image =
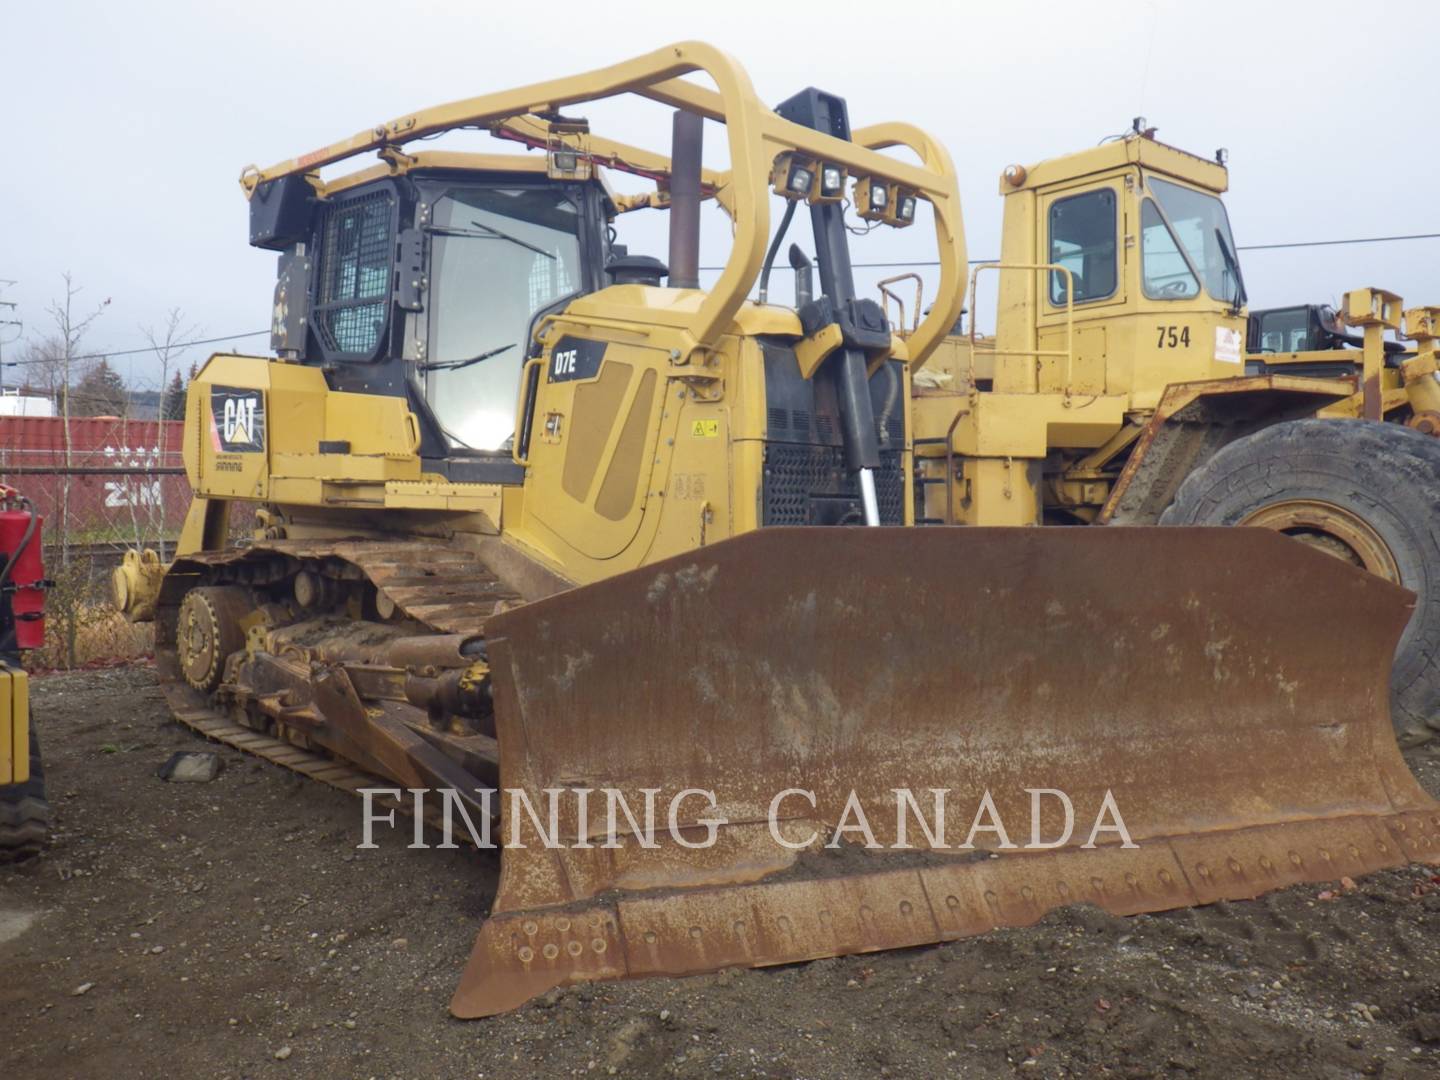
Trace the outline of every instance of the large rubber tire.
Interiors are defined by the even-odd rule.
[[[0,786],[0,862],[18,861],[36,854],[48,841],[52,820],[51,809],[45,797],[44,774],[38,739],[32,717],[29,733],[30,775],[25,783]]]
[[[1440,440],[1397,424],[1343,420],[1306,419],[1277,424],[1229,444],[1185,480],[1172,503],[1161,516],[1160,525],[1285,524],[1289,506],[1324,504],[1340,509],[1336,519],[1360,519],[1383,544],[1385,572],[1418,595],[1417,608],[1399,643],[1391,678],[1391,717],[1402,746],[1424,742],[1440,729]],[[1366,561],[1354,555],[1364,544],[1350,547],[1320,529],[1284,528],[1364,566]]]

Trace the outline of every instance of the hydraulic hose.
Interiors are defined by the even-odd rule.
[[[759,280],[758,301],[761,305],[768,302],[768,282],[775,258],[794,215],[798,200],[787,200],[787,205],[776,233],[767,251]]]
[[[888,431],[888,423],[898,399],[901,381],[892,363],[887,362],[882,366],[888,377],[888,387],[886,397],[877,420],[878,431]]]

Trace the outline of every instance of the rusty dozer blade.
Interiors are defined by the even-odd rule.
[[[458,1017],[490,1016],[564,983],[777,964],[940,941],[1034,922],[1050,909],[1084,901],[1124,915],[1254,896],[1301,881],[1327,881],[1440,855],[1440,806],[1418,787],[1398,753],[1387,712],[1390,658],[1415,601],[1410,593],[1273,532],[1256,529],[929,529],[766,529],[503,614],[488,623],[504,795],[524,792],[537,817],[506,803],[501,888],[451,1004]],[[618,836],[606,847],[606,788],[641,818],[647,789],[658,789],[653,841],[617,810]],[[934,838],[907,805],[906,850],[896,850],[899,788],[910,791]],[[556,848],[543,844],[548,789],[558,789]],[[823,849],[838,823],[853,843]],[[947,791],[942,831],[932,788]],[[1067,836],[1059,791],[1074,809]],[[856,827],[861,810],[878,847]]]

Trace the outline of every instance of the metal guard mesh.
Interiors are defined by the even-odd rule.
[[[803,526],[811,524],[811,500],[815,497],[845,497],[859,500],[858,479],[846,469],[844,452],[842,448],[772,442],[766,446],[763,496],[764,526]],[[876,491],[882,525],[904,525],[904,490],[901,451],[882,451],[880,468],[875,473]]]
[[[379,343],[387,313],[392,266],[390,237],[394,196],[390,191],[379,190],[326,207],[321,227],[321,264],[316,306],[316,325],[323,344],[331,351],[356,354],[371,353]]]

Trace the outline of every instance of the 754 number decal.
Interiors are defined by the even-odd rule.
[[[1189,326],[1179,327],[1172,325],[1162,325],[1157,327],[1158,334],[1157,347],[1161,349],[1183,347],[1187,349],[1190,345],[1190,330]]]

